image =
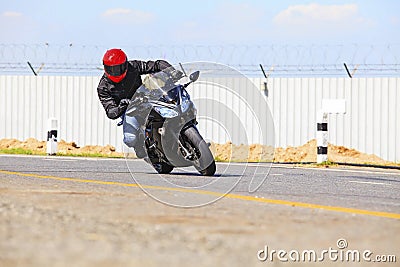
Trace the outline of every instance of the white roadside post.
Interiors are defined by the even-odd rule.
[[[322,110],[318,112],[317,117],[317,163],[320,163],[328,161],[328,113],[324,112]]]
[[[338,114],[346,114],[346,100],[342,99],[322,99],[322,106],[321,110],[317,114],[317,135],[316,133],[317,139],[317,163],[322,163],[328,161],[328,115],[333,113]]]
[[[49,118],[48,121],[47,141],[47,145],[46,150],[48,155],[56,155],[57,151],[57,144],[58,124],[58,120],[55,118]]]

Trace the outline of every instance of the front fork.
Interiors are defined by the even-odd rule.
[[[186,148],[178,138],[178,144],[181,151],[183,155],[186,160],[192,160],[194,157],[193,153],[192,153],[187,149]]]

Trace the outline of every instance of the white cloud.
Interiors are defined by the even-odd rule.
[[[0,28],[0,43],[31,43],[36,42],[39,32],[39,28],[37,22],[25,15],[21,13],[12,11],[7,11],[0,13],[0,25],[3,25]]]
[[[153,21],[155,17],[154,14],[138,10],[129,9],[125,8],[115,8],[113,9],[109,9],[105,11],[102,15],[102,17],[113,22],[118,24],[122,23],[137,24],[143,24],[148,23]]]
[[[274,17],[273,22],[279,25],[296,25],[301,24],[301,25],[313,23],[318,22],[322,23],[327,22],[342,22],[345,20],[353,20],[358,17],[358,8],[356,4],[336,5],[328,5],[310,4],[308,5],[298,5],[290,6],[286,9],[282,11]]]
[[[132,10],[128,9],[118,8],[114,8],[116,9],[110,9],[105,11],[103,14],[104,17],[108,17],[124,14],[128,14],[132,12]]]
[[[22,17],[22,13],[11,11],[6,11],[2,13],[1,16],[6,17]]]
[[[363,18],[359,13],[357,4],[329,5],[322,5],[313,3],[306,5],[293,5],[277,14],[273,19],[273,23],[276,29],[276,31],[282,34],[309,37],[318,37],[325,38],[334,37],[343,38],[348,37],[355,33],[363,31],[374,25],[373,21]]]

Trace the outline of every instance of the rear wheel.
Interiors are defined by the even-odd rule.
[[[194,166],[201,174],[206,176],[210,176],[214,175],[216,171],[216,167],[214,159],[209,147],[195,127],[190,127],[183,132],[184,145],[194,157],[192,160]]]
[[[156,171],[160,174],[167,174],[171,172],[174,168],[174,166],[172,166],[166,163],[152,163],[153,166]]]

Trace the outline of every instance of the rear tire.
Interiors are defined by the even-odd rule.
[[[169,174],[174,168],[174,166],[172,166],[166,163],[154,163],[152,164],[155,170],[160,174]]]
[[[183,132],[185,140],[186,145],[191,147],[186,147],[190,150],[194,150],[197,158],[193,160],[193,165],[202,175],[207,176],[213,176],[216,171],[216,166],[215,161],[207,143],[204,140],[198,131],[195,127],[190,127]]]

